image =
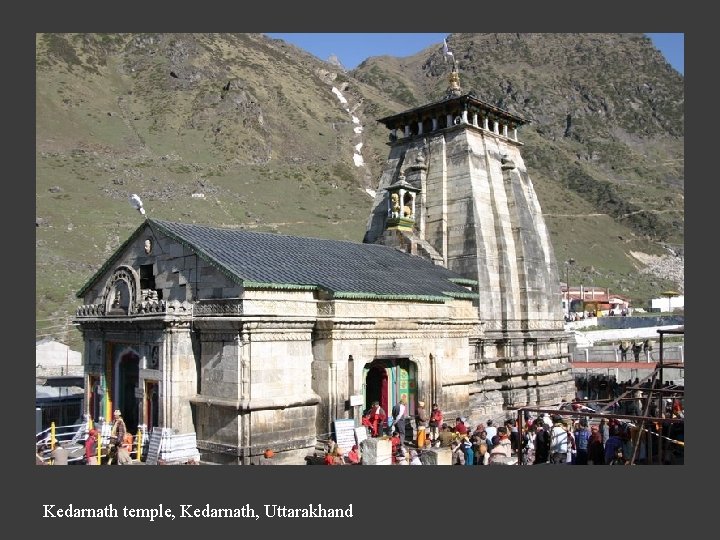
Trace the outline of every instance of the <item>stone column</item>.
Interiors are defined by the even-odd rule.
[[[518,141],[517,134],[517,127],[513,127],[512,132],[511,130],[512,138],[513,140]]]
[[[248,403],[252,397],[251,393],[252,385],[251,375],[252,371],[251,367],[252,361],[250,343],[250,333],[245,325],[242,332],[234,340],[239,367],[239,375],[238,379],[239,387],[239,397],[241,402]],[[238,422],[240,431],[238,439],[242,449],[242,463],[246,465],[249,464],[249,452],[252,440],[251,437],[251,414],[247,412],[244,414],[239,414]]]
[[[160,422],[166,427],[172,427],[182,433],[187,433],[194,430],[190,405],[188,398],[195,394],[196,380],[195,360],[193,356],[189,323],[178,323],[168,329],[165,333],[162,347],[164,360],[162,363],[163,367],[163,376],[161,394]]]
[[[493,120],[493,131],[494,133],[499,135],[499,123],[497,120]]]
[[[404,131],[404,135],[405,137],[409,137],[410,135],[410,125],[408,124],[409,125],[405,125]]]
[[[507,124],[503,124],[502,128],[502,132],[503,136],[508,137],[508,126]]]
[[[483,129],[490,131],[489,130],[489,122],[487,117],[483,117]]]
[[[432,120],[432,129],[433,131],[437,130],[438,126],[438,121],[436,117],[433,117]]]
[[[468,122],[468,112],[467,110],[463,110],[461,115],[463,123],[467,124]]]
[[[423,123],[421,119],[419,122],[418,120],[418,135],[422,135],[423,133]]]
[[[474,112],[473,114],[473,118],[472,123],[475,127],[479,127],[478,122],[478,116],[477,112]]]

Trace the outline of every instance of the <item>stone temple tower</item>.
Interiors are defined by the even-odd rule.
[[[526,120],[462,92],[457,69],[453,68],[444,99],[380,119],[390,131],[390,152],[381,176],[363,242],[390,245],[427,258],[463,276],[478,294],[478,333],[473,339],[473,357],[468,360],[478,379],[471,389],[470,403],[473,414],[500,417],[508,408],[526,405],[546,405],[575,397],[568,357],[568,336],[564,330],[558,272],[551,242],[536,194],[521,155],[522,144],[518,139],[518,129]]]

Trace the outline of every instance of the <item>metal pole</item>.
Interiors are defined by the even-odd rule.
[[[644,420],[640,422],[637,436],[634,442],[634,446],[633,453],[632,457],[630,461],[630,465],[633,465],[639,450],[640,443],[640,439],[643,433],[644,424]],[[650,390],[643,415],[644,416],[648,416],[649,408],[652,398],[652,391],[655,385],[655,378],[658,371],[654,371],[651,380]],[[647,461],[651,464],[651,459]],[[646,450],[647,453],[647,447]]]
[[[523,410],[519,408],[518,413],[518,420],[517,418],[518,426],[518,431],[519,435],[518,440],[518,449],[517,453],[518,465],[524,465],[523,460],[523,419],[524,421],[523,414]]]
[[[589,375],[589,371],[586,367],[585,376],[586,374],[586,389],[587,387],[586,394],[586,399],[589,400],[590,400],[590,386]]]
[[[664,333],[661,331],[659,331],[660,335],[660,342],[659,365],[659,376],[660,388],[664,387],[663,386],[663,372],[664,350],[663,342],[664,338]]]
[[[664,348],[664,333],[659,330],[660,338],[660,345],[659,364],[658,368],[659,374],[659,387],[663,389],[663,370]],[[662,464],[663,439],[659,437],[658,444],[658,463]],[[658,396],[659,407],[658,416],[664,417],[663,399],[663,395],[661,392]],[[662,435],[663,422],[660,425],[660,435]]]
[[[567,300],[567,305],[568,317],[570,314],[570,296],[569,275],[569,260],[566,266],[566,278]]]
[[[136,437],[136,457],[138,462],[140,462],[142,457],[142,430],[138,429]]]
[[[569,271],[570,265],[574,264],[575,262],[574,258],[570,257],[565,263],[566,267],[566,277],[567,299],[567,313],[569,318],[570,312],[570,292],[569,275]]]

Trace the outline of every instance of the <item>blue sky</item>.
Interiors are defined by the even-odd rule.
[[[431,45],[438,45],[450,33],[284,33],[266,33],[270,37],[282,39],[301,48],[323,60],[327,60],[331,54],[335,54],[346,69],[353,69],[369,56],[390,55],[400,57],[412,55]],[[684,33],[648,33],[656,47],[663,53],[670,64],[683,75],[684,73]]]
[[[684,75],[684,33],[647,33],[646,35],[651,38],[654,44],[665,56],[668,62],[678,71]]]

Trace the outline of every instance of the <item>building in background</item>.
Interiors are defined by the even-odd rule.
[[[46,338],[36,341],[36,376],[37,382],[41,384],[47,377],[68,376],[82,376],[83,372],[82,353],[71,350],[69,346],[50,338]]]
[[[615,293],[606,288],[582,285],[568,288],[566,284],[561,284],[562,296],[562,305],[566,318],[573,319],[577,316],[582,317],[594,316],[627,315],[632,314],[631,299],[627,296]]]
[[[81,353],[70,349],[67,345],[50,338],[45,338],[36,342],[36,409],[40,409],[41,420],[39,424],[41,429],[48,429],[53,421],[58,426],[74,424],[77,420],[82,418],[84,408],[83,404],[84,396],[84,369]]]
[[[684,310],[684,295],[679,293],[668,293],[670,294],[665,294],[660,298],[654,298],[650,300],[650,311],[667,312],[680,311]]]

